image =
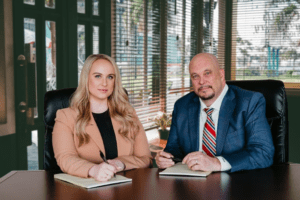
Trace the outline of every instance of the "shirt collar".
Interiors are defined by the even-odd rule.
[[[214,110],[218,110],[219,112],[221,105],[221,104],[228,90],[228,86],[226,83],[225,86],[222,91],[220,95],[216,100],[210,107],[210,108],[214,108]],[[199,96],[201,108],[203,110],[204,108],[208,108],[207,107],[203,101],[202,101],[200,97]]]

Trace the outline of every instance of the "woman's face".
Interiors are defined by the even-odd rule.
[[[90,101],[93,102],[103,103],[107,102],[107,98],[113,93],[115,80],[115,72],[114,68],[110,62],[104,59],[101,59],[97,60],[93,63],[89,73],[88,81],[88,85],[90,97]]]

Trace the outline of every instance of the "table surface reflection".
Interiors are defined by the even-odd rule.
[[[300,195],[300,164],[291,164],[289,165],[283,165],[273,166],[269,168],[232,173],[220,172],[213,173],[206,178],[198,177],[160,176],[157,172],[162,171],[156,168],[138,169],[120,173],[119,174],[133,179],[132,182],[113,185],[89,189],[85,189],[53,178],[53,172],[41,171],[13,171],[0,179],[0,199],[96,199],[299,199]]]

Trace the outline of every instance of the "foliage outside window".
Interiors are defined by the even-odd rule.
[[[192,90],[188,68],[191,58],[196,54],[200,52],[210,52],[217,56],[220,48],[224,48],[224,42],[220,45],[219,39],[220,35],[224,38],[217,27],[219,26],[218,19],[219,4],[217,0],[209,1],[187,0],[123,0],[125,1],[114,0],[112,5],[113,27],[112,55],[115,59],[120,69],[123,85],[129,93],[129,100],[136,110],[139,117],[145,129],[155,126],[149,118],[155,118],[158,112],[162,112],[168,115],[172,113],[175,101]],[[199,34],[204,35],[198,38]],[[223,68],[223,61],[221,65]]]
[[[300,0],[235,0],[233,4],[233,25],[232,30],[233,36],[232,41],[232,50],[233,54],[232,58],[233,64],[231,78],[238,80],[276,79],[284,81],[287,87],[300,87],[300,77]]]
[[[134,106],[141,121],[145,129],[153,127],[153,122],[149,118],[156,116],[159,111],[169,114],[172,112],[174,103],[176,100],[190,91],[190,82],[188,72],[188,65],[192,55],[191,50],[191,44],[193,41],[191,38],[191,7],[192,1],[175,0],[150,0],[146,1],[140,0],[126,0],[122,1],[114,1],[114,19],[112,20],[114,25],[113,51],[112,55],[115,59],[120,69],[123,85],[127,90],[129,94],[130,103]]]

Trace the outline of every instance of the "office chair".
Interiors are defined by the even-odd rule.
[[[52,133],[55,121],[56,115],[56,111],[60,109],[69,107],[69,100],[72,94],[75,92],[76,88],[66,88],[68,89],[63,89],[51,91],[49,91],[45,94],[44,101],[44,115],[45,133],[44,154],[44,169],[47,170],[61,171],[55,159],[52,144]]]
[[[287,100],[286,96],[285,89],[283,82],[278,80],[245,80],[241,81],[227,81],[227,85],[234,85],[244,89],[259,92],[263,94],[266,100],[266,116],[271,129],[275,149],[274,162],[273,164],[277,164],[288,163],[288,158],[289,160],[288,154],[289,154],[288,150],[289,146],[288,141],[288,109]]]

